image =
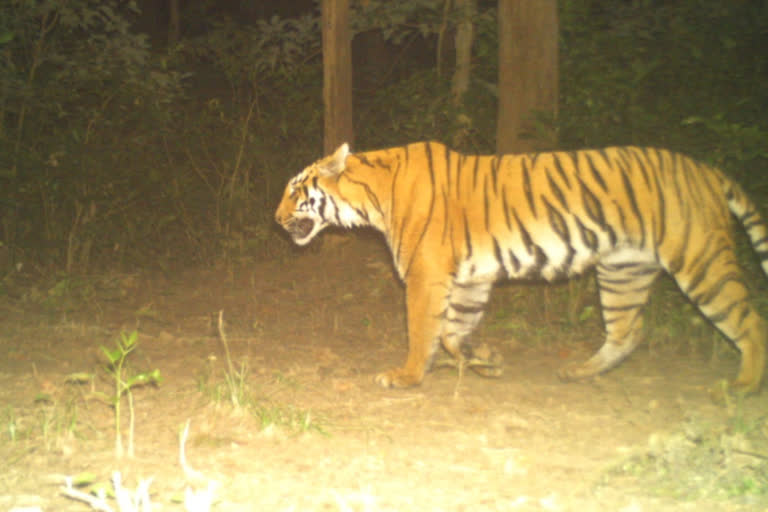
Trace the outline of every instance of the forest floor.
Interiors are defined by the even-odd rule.
[[[185,488],[197,491],[199,511],[210,484],[213,511],[680,511],[768,511],[768,391],[741,400],[718,392],[719,382],[736,374],[738,354],[712,334],[710,326],[683,318],[672,325],[654,323],[651,339],[618,368],[590,381],[564,384],[555,377],[559,366],[588,357],[599,345],[603,334],[591,283],[545,287],[506,286],[496,292],[475,338],[496,347],[505,357],[504,375],[490,380],[469,372],[459,381],[455,369],[435,369],[418,389],[384,390],[373,384],[374,374],[405,362],[406,348],[403,288],[394,277],[382,242],[364,236],[318,250],[293,251],[274,261],[177,272],[102,276],[60,281],[47,289],[10,283],[0,302],[0,511],[86,511],[91,507],[63,494],[67,476],[82,484],[73,488],[88,494],[100,486],[111,490],[111,475],[117,470],[128,490],[149,477],[152,510],[184,510]],[[138,347],[125,358],[129,376],[158,369],[162,383],[133,387],[135,455],[115,456],[114,379],[108,372],[100,345],[114,350],[116,340],[137,330]],[[690,315],[680,294],[648,309],[668,309]],[[190,422],[184,452],[191,469],[186,476],[179,462],[180,430]],[[129,404],[126,395],[121,402],[123,438],[127,440]],[[564,307],[560,298],[576,294],[584,304]],[[222,310],[229,358],[216,322]]]

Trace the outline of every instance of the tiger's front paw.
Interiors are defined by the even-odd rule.
[[[419,385],[423,379],[423,374],[419,374],[419,375],[408,372],[403,368],[395,368],[379,374],[375,377],[375,382],[384,388],[404,388]]]

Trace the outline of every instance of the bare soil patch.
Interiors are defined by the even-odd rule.
[[[362,238],[320,251],[295,252],[279,260],[225,269],[199,269],[164,275],[135,274],[93,278],[79,300],[16,286],[0,303],[0,510],[88,511],[88,506],[61,496],[63,476],[90,472],[95,482],[108,483],[112,471],[119,469],[128,487],[151,475],[154,510],[184,510],[179,500],[186,487],[203,483],[186,481],[178,461],[178,431],[190,419],[190,437],[185,450],[191,466],[218,483],[213,510],[339,511],[482,510],[623,511],[668,510],[727,511],[768,510],[768,404],[765,393],[742,400],[713,401],[710,392],[719,379],[735,376],[738,358],[732,350],[712,359],[710,343],[646,344],[618,369],[587,383],[562,384],[555,370],[573,358],[586,358],[602,338],[598,320],[569,327],[549,320],[559,312],[520,309],[503,301],[526,292],[501,290],[476,337],[497,347],[505,357],[504,376],[489,381],[470,372],[458,384],[456,371],[444,368],[431,373],[421,387],[410,390],[381,390],[372,381],[376,372],[404,362],[406,350],[403,290],[394,278],[382,243]],[[121,332],[139,331],[139,348],[127,358],[136,371],[159,369],[164,379],[159,387],[141,387],[134,392],[136,457],[115,459],[112,409],[89,396],[89,385],[67,383],[67,376],[77,372],[96,372],[95,389],[110,391],[99,346],[111,346]],[[231,407],[225,379],[228,368],[215,320],[223,309],[230,347],[250,407]],[[508,329],[494,319],[523,314],[530,315]]]

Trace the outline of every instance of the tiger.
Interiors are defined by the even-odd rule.
[[[591,378],[615,367],[637,347],[642,337],[642,309],[660,272],[668,273],[687,297],[740,352],[740,367],[731,389],[741,394],[759,391],[765,365],[766,320],[755,310],[737,257],[730,218],[733,213],[746,232],[764,273],[768,276],[768,230],[756,208],[739,185],[715,168],[673,151],[648,147],[622,146],[580,150],[496,155],[461,154],[438,142],[427,141],[379,150],[351,154],[348,143],[304,169],[287,183],[275,217],[297,245],[306,245],[328,226],[354,227],[369,226],[382,233],[405,291],[408,354],[404,365],[377,374],[374,381],[385,388],[404,388],[421,384],[440,345],[459,363],[473,356],[468,336],[479,323],[494,284],[501,280],[554,280],[579,275],[594,267],[605,334],[602,346],[586,361],[567,364],[557,374],[565,381]]]

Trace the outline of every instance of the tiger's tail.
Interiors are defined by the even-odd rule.
[[[734,182],[727,180],[724,185],[724,190],[730,211],[736,216],[746,232],[757,255],[760,260],[761,266],[766,276],[768,276],[768,227],[752,201],[748,197],[740,186]]]

